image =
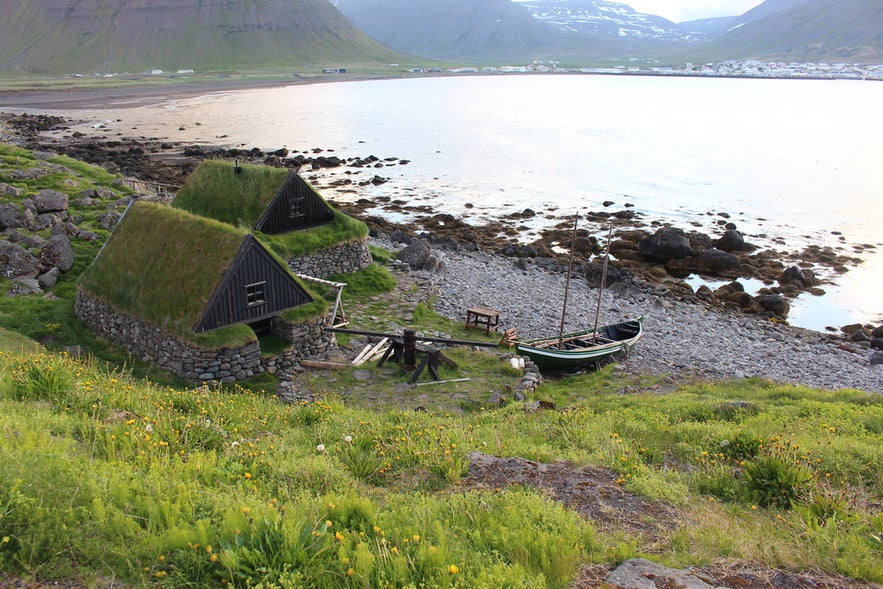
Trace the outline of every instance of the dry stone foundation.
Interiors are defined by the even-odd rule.
[[[266,371],[288,370],[302,358],[324,356],[336,346],[333,333],[321,329],[326,317],[318,317],[304,323],[292,324],[276,318],[271,322],[274,334],[292,343],[292,347],[280,356],[262,357],[259,343],[255,341],[241,347],[216,350],[203,349],[191,343],[182,341],[164,330],[118,311],[80,289],[75,302],[75,314],[96,333],[119,345],[143,361],[152,363],[169,370],[180,377],[193,382],[215,382],[228,383],[245,380]]]
[[[308,256],[288,259],[288,265],[295,274],[303,274],[319,278],[325,278],[337,274],[350,274],[367,268],[373,261],[366,241],[357,241],[329,247]]]

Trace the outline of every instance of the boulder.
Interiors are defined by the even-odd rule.
[[[644,559],[639,558],[626,561],[609,574],[605,581],[618,589],[658,589],[662,587],[676,587],[680,589],[716,589],[714,587],[687,570],[669,568],[657,563]]]
[[[694,253],[689,240],[683,230],[671,227],[665,227],[658,229],[653,235],[643,238],[639,245],[639,251],[645,257],[655,261],[664,262],[674,259],[686,258]]]
[[[444,265],[432,251],[428,244],[423,240],[417,240],[398,252],[398,259],[402,262],[406,263],[413,269],[421,269],[433,272],[437,272],[443,269]]]
[[[17,197],[22,195],[24,193],[24,189],[12,186],[2,182],[0,182],[0,194],[9,196],[13,196]]]
[[[8,278],[14,278],[26,276],[36,276],[39,269],[40,261],[20,246],[4,240],[0,242],[0,276]]]
[[[75,257],[73,249],[69,238],[64,234],[60,235],[53,235],[40,252],[40,261],[46,266],[50,267],[54,266],[59,268],[61,272],[67,272],[73,265]]]
[[[37,213],[50,213],[66,211],[68,207],[68,199],[67,195],[58,191],[45,189],[38,192],[33,199]]]
[[[44,289],[48,289],[55,286],[61,273],[60,269],[57,267],[52,267],[46,272],[38,276],[37,277],[37,281],[40,287]]]
[[[883,338],[883,325],[875,327],[872,331],[871,334],[874,338]]]
[[[883,352],[879,351],[875,351],[870,355],[869,361],[871,366],[883,365]]]
[[[786,318],[790,310],[790,305],[781,295],[769,294],[762,294],[755,297],[754,298],[748,308],[749,311],[764,315],[768,314],[780,318]]]
[[[739,258],[732,254],[713,248],[687,257],[669,260],[665,263],[666,269],[674,273],[697,273],[715,276],[738,270],[740,265]]]
[[[725,252],[742,251],[746,250],[746,244],[742,235],[742,234],[734,230],[728,230],[723,235],[723,236],[714,242],[714,247]]]
[[[99,216],[97,219],[101,227],[111,232],[119,221],[121,217],[120,213],[114,211],[110,211]]]
[[[0,203],[0,230],[4,230],[10,228],[18,228],[26,226],[23,216],[18,207],[11,203]]]
[[[818,282],[812,270],[808,269],[802,269],[796,266],[792,266],[785,269],[778,278],[779,285],[794,284],[801,288],[805,288],[817,285]]]

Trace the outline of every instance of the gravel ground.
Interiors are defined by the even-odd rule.
[[[760,317],[741,313],[711,310],[702,305],[678,300],[661,287],[638,283],[613,283],[605,290],[600,308],[601,324],[644,316],[644,336],[627,358],[620,360],[620,369],[633,374],[653,373],[685,378],[721,379],[760,377],[775,381],[829,389],[852,388],[883,393],[883,365],[871,366],[872,351],[832,335],[770,322]],[[502,327],[517,327],[519,337],[526,339],[558,333],[566,275],[512,259],[480,253],[444,250],[433,252],[445,264],[442,272],[427,274],[437,294],[436,311],[451,318],[463,319],[467,308],[478,305],[500,309]],[[570,281],[565,331],[573,331],[594,325],[599,292],[581,277]],[[390,249],[394,245],[378,244]]]

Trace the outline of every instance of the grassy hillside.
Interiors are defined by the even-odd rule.
[[[796,6],[786,3],[782,5],[783,10],[767,15],[761,11],[761,17],[733,30],[707,46],[696,51],[702,60],[749,59],[768,59],[805,62],[816,61],[862,63],[883,63],[883,5],[877,0],[844,0],[835,3],[824,0],[805,0]]]
[[[89,585],[110,578],[131,586],[230,587],[568,587],[584,564],[612,565],[639,555],[671,565],[759,566],[883,581],[883,460],[883,397],[856,391],[822,392],[756,381],[697,386],[662,395],[652,392],[621,394],[623,384],[606,371],[545,385],[536,396],[566,402],[566,411],[526,411],[529,403],[487,406],[458,414],[400,410],[366,411],[337,400],[333,379],[325,379],[328,398],[313,404],[281,404],[270,395],[231,389],[157,387],[134,379],[123,370],[49,354],[22,355],[0,355],[0,469],[6,482],[0,489],[0,565],[5,572],[41,581],[78,579]],[[527,459],[569,470],[576,481],[583,467],[594,475],[576,487],[563,484],[553,490],[576,492],[572,503],[562,504],[527,480],[482,479],[482,472],[469,470],[471,453]],[[596,492],[601,498],[600,511],[588,512],[579,505]],[[445,397],[445,389],[437,387],[428,397]]]
[[[26,1],[0,4],[0,71],[31,74],[124,72],[137,73],[157,68],[173,72],[180,69],[193,69],[198,71],[259,70],[283,69],[297,66],[350,65],[401,61],[403,56],[382,46],[362,33],[326,0],[302,0],[284,3],[267,0],[204,2],[197,0],[171,0],[158,4],[144,0],[88,0],[81,2],[70,0]]]

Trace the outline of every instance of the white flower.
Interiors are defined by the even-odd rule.
[[[352,442],[352,436],[348,435],[346,437],[345,435],[344,441],[348,443]]]
[[[152,425],[148,423],[145,427],[145,430],[148,432],[152,432],[153,430],[153,429]]]
[[[316,446],[316,450],[319,452],[325,452],[326,448],[325,448],[324,444],[319,444]]]
[[[233,441],[231,444],[231,448],[236,448],[239,444],[239,442],[237,441]]]

